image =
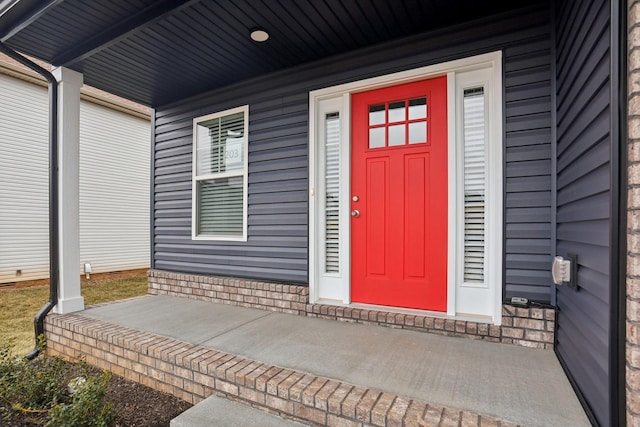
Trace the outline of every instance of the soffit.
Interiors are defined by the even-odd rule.
[[[367,1],[345,0],[116,0],[106,1],[76,0],[21,0],[0,16],[0,40],[16,50],[56,65],[67,67],[83,73],[87,84],[149,106],[159,106],[197,94],[265,74],[408,36],[478,19],[531,3],[466,0],[371,0]],[[261,27],[271,35],[265,43],[256,43],[249,38],[250,30]]]

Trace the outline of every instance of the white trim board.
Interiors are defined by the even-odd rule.
[[[502,52],[498,51],[317,90],[310,92],[309,103],[310,126],[309,131],[309,176],[310,214],[309,231],[310,303],[329,300],[336,304],[347,305],[351,303],[350,292],[350,174],[351,158],[350,140],[351,94],[363,91],[446,75],[448,82],[448,134],[449,140],[448,163],[449,224],[448,229],[448,267],[447,316],[454,318],[483,317],[497,325],[501,324],[502,292],[502,226],[503,222],[502,199]],[[461,142],[459,99],[463,89],[470,84],[483,86],[487,95],[486,104],[487,135],[485,177],[486,189],[485,274],[482,286],[463,283],[460,277],[463,230],[460,189],[462,177],[460,162]],[[340,181],[340,273],[323,273],[324,239],[324,202],[319,195],[323,194],[324,167],[323,136],[322,124],[326,113],[337,112],[341,118]]]
[[[192,120],[192,188],[191,203],[192,207],[191,218],[191,240],[216,241],[232,241],[247,242],[248,216],[248,150],[249,128],[248,122],[249,112],[249,105],[242,106],[213,113],[204,116],[196,117]],[[198,233],[197,227],[199,211],[198,208],[198,202],[197,183],[200,181],[232,177],[242,177],[243,181],[243,206],[242,204],[243,216],[242,235],[238,236],[214,235],[202,234]],[[243,113],[244,131],[243,139],[240,150],[242,153],[242,162],[243,168],[241,172],[235,170],[231,172],[222,172],[199,175],[197,173],[197,138],[197,129],[200,122],[216,119],[220,119],[238,113]]]

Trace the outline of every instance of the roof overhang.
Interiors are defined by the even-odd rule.
[[[507,12],[532,3],[470,0],[377,0],[365,1],[321,0],[135,0],[113,0],[106,2],[89,2],[81,0],[0,0],[0,41],[18,51],[58,66],[63,66],[82,73],[87,84],[149,106],[158,106],[268,73],[413,35],[465,23],[499,13]],[[250,32],[260,28],[269,34],[268,40],[261,43],[250,39]]]

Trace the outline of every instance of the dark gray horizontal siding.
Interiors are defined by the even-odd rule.
[[[551,224],[551,68],[550,62],[551,46],[547,33],[505,50],[505,136],[505,297],[522,296],[536,301],[550,302]]]
[[[192,118],[205,113],[183,115],[179,120],[157,125],[156,132],[155,259],[156,268],[179,271],[260,278],[264,280],[306,282],[308,258],[308,195],[308,166],[306,131],[308,127],[307,99],[302,96],[288,101],[285,108],[278,109],[279,104],[267,99],[265,103],[244,101],[250,104],[249,127],[250,142],[249,151],[248,242],[191,241]],[[212,112],[240,105],[236,104],[213,109]],[[275,108],[280,114],[274,113]]]
[[[609,83],[610,65],[609,2],[600,0],[583,0],[559,5],[557,12],[557,135],[557,251],[558,255],[578,254],[577,292],[563,285],[557,288],[558,322],[556,349],[600,425],[610,425],[609,355],[611,266],[610,261],[610,207],[612,202],[610,191],[611,172],[610,157],[610,92]]]
[[[505,277],[507,293],[527,296],[542,301],[549,301],[551,163],[550,158],[550,43],[548,10],[531,9],[523,12],[401,40],[266,76],[156,109],[155,231],[154,264],[159,269],[308,283],[308,94],[310,90],[428,65],[490,51],[504,50],[506,123],[505,169],[506,255]],[[191,138],[193,118],[245,104],[249,105],[249,192],[248,243],[191,241]]]
[[[542,271],[548,268],[549,262],[549,258],[548,254],[506,254],[506,262],[512,269],[517,270],[526,270],[528,269]]]

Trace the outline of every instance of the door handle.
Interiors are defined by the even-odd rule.
[[[360,216],[360,214],[359,210],[355,209],[357,210],[352,210],[351,215],[352,217],[356,218]]]

